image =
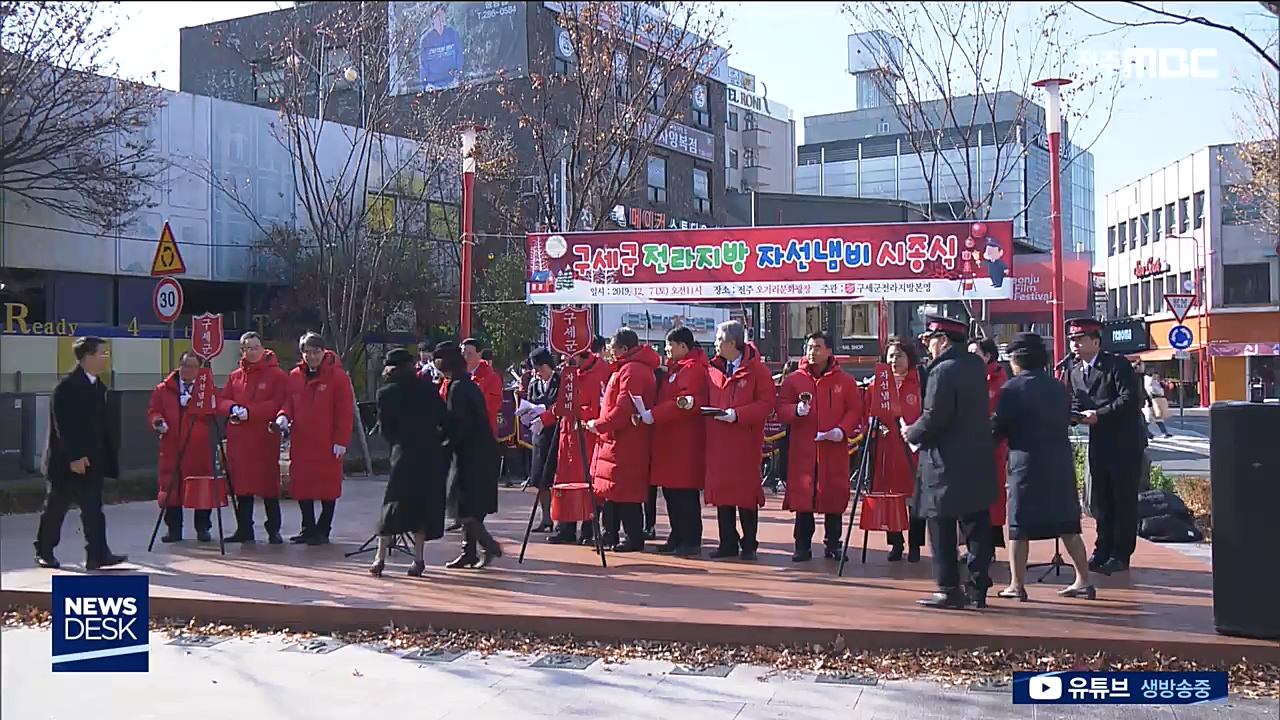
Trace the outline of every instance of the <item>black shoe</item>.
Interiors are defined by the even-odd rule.
[[[38,552],[34,555],[37,566],[47,569],[58,569],[62,566],[52,552]]]
[[[843,551],[843,547],[835,547],[829,546],[824,549],[824,558],[831,560],[838,560],[842,559],[847,562],[848,558],[847,554],[842,557]]]
[[[446,532],[454,532],[462,530],[462,525],[459,521],[455,521],[446,528]]]
[[[945,593],[940,592],[934,594],[928,598],[917,601],[921,606],[937,609],[947,609],[962,610],[967,608],[969,603],[969,599],[963,592]]]
[[[446,563],[445,567],[449,569],[471,569],[479,562],[479,558],[476,554],[464,553],[453,560]]]
[[[1088,559],[1088,569],[1093,572],[1098,572],[1101,567],[1108,561],[1108,559],[1095,554]]]
[[[700,558],[702,554],[702,549],[700,545],[689,545],[677,547],[672,553],[673,557],[682,558]]]
[[[255,543],[254,533],[237,530],[235,533],[223,539],[223,543]],[[294,541],[297,542],[304,542],[302,541]]]
[[[420,561],[415,561],[410,567],[407,573],[408,576],[413,577],[421,577],[425,570],[425,564]]]
[[[1125,572],[1129,570],[1129,565],[1128,561],[1111,558],[1095,571],[1105,576],[1109,576],[1115,573]]]
[[[647,527],[644,532],[644,536],[645,540],[656,540],[657,536],[656,527]]]
[[[892,545],[889,553],[886,559],[890,562],[899,562],[903,560],[904,554],[904,549],[902,545]]]
[[[626,541],[618,543],[612,546],[613,552],[620,553],[624,553],[643,552],[645,547],[644,540],[633,540],[628,538]]]
[[[108,553],[104,556],[87,560],[85,564],[85,569],[89,571],[94,571],[123,564],[128,560],[127,556]]]
[[[312,531],[308,528],[304,528],[297,534],[289,538],[289,542],[295,544],[302,544],[306,542]]]
[[[605,533],[602,537],[603,545],[607,548],[611,548],[616,545],[620,544],[621,540],[617,534]]]
[[[593,535],[590,535],[581,537],[577,542],[581,545],[584,546],[590,546],[594,547],[596,543]]]
[[[907,555],[907,562],[912,563],[919,563],[921,558],[920,547],[913,546],[909,548]]]
[[[554,531],[554,524],[550,522],[545,522],[532,529],[532,533],[550,533]]]
[[[667,555],[675,554],[679,546],[673,543],[669,539],[655,549],[656,554]]]
[[[811,561],[813,556],[812,549],[796,549],[791,558],[792,562],[797,563]]]
[[[306,546],[320,546],[329,544],[330,540],[327,533],[316,532],[307,538],[305,542]]]
[[[989,585],[983,585],[971,580],[965,586],[965,594],[967,595],[969,602],[973,604],[975,608],[981,609],[987,607],[987,594],[989,589]]]
[[[269,544],[274,545],[280,545],[285,543],[284,539],[279,532],[270,532],[268,539]]]
[[[737,547],[729,546],[719,546],[709,554],[709,557],[713,559],[719,559],[736,557],[739,555],[739,551]]]
[[[203,543],[207,543],[212,542],[212,538],[211,531],[206,529],[207,530],[197,530],[197,541]]]
[[[757,560],[757,553],[755,549],[744,549],[739,552],[739,559],[746,561],[753,561]]]
[[[569,535],[558,533],[547,537],[547,542],[551,544],[578,544],[577,538],[573,535]]]
[[[181,532],[169,531],[159,539],[164,543],[174,543],[182,541],[183,537]]]

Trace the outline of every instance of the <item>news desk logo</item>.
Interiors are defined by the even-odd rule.
[[[1228,691],[1228,680],[1225,672],[1136,672],[1132,673],[1092,672],[1071,672],[1049,673],[1014,672],[1013,704],[1118,704],[1141,705],[1195,704],[1225,702]]]
[[[54,576],[52,591],[53,609],[52,671],[60,672],[149,672],[148,606],[148,577],[144,575],[122,575],[62,576]]]
[[[1216,48],[1127,48],[1129,49],[1098,52],[1086,50],[1080,51],[1080,63],[1082,67],[1121,73],[1125,78],[1174,80],[1189,79],[1217,79],[1219,75],[1216,65],[1217,53]]]

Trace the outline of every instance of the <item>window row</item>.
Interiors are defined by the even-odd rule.
[[[1173,236],[1186,233],[1193,229],[1202,229],[1205,221],[1205,193],[1201,191],[1188,198],[1184,198],[1131,219],[1108,228],[1108,257],[1159,241],[1165,236]]]
[[[647,162],[647,198],[649,203],[655,205],[666,204],[668,199],[667,158],[660,156],[650,156]],[[710,215],[712,211],[709,179],[711,170],[695,167],[692,171],[692,206],[695,213]]]

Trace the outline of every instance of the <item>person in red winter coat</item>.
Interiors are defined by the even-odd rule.
[[[302,359],[293,369],[288,378],[285,401],[276,421],[280,428],[290,432],[290,495],[299,502],[301,517],[301,532],[290,541],[312,545],[328,544],[337,499],[341,496],[343,477],[343,459],[351,436],[354,419],[354,395],[351,381],[335,353],[326,349],[324,341],[318,334],[309,332],[301,337],[299,343]],[[315,500],[321,501],[321,513],[318,519],[315,514]]]
[[[503,382],[501,377],[488,361],[483,359],[479,339],[468,338],[462,341],[462,352],[472,379],[484,396],[487,413],[496,438],[498,437],[498,418],[503,402]]]
[[[1007,441],[1001,440],[995,449],[998,490],[998,499],[990,506],[993,560],[996,547],[1005,547],[1004,533],[1007,511],[1007,489],[1006,485],[1008,448]],[[988,339],[974,339],[968,346],[969,351],[983,357],[987,364],[987,382],[990,414],[994,416],[1000,390],[1008,380],[1008,375],[999,360],[999,350],[994,340]]]
[[[763,444],[765,423],[776,407],[776,390],[772,376],[754,345],[745,341],[745,329],[739,321],[729,321],[718,325],[716,339],[717,355],[711,362],[707,373],[709,393],[706,427],[706,474],[704,503],[718,507],[719,545],[711,554],[712,558],[740,557],[744,560],[756,560],[759,510],[766,503],[761,482],[759,451]],[[735,519],[741,522],[741,537]]]
[[[559,419],[556,469],[553,485],[586,483],[598,439],[597,435],[585,430],[585,423],[599,417],[602,397],[612,371],[609,365],[599,355],[607,341],[597,336],[590,349],[567,359],[560,371],[560,388],[555,406],[545,410],[539,418],[541,425],[548,426]],[[549,542],[557,544],[593,544],[595,539],[591,523],[583,522],[580,534],[577,523],[559,523],[556,532],[547,538]],[[582,432],[578,432],[578,423],[584,424]]]
[[[655,404],[657,393],[655,371],[661,364],[660,358],[650,346],[641,343],[633,330],[622,328],[612,337],[613,370],[605,389],[599,417],[586,423],[586,429],[599,437],[593,456],[591,469],[595,492],[605,503],[605,516],[611,524],[603,530],[611,537],[619,535],[619,529],[625,529],[626,540],[613,545],[616,552],[642,552],[645,545],[645,520],[643,506],[649,494],[651,430],[641,419],[635,398],[647,409]]]
[[[815,529],[815,513],[824,514],[825,557],[838,560],[842,549],[842,519],[850,498],[849,463],[846,439],[856,437],[865,414],[860,390],[852,377],[843,371],[833,355],[831,341],[825,332],[818,331],[809,335],[806,342],[806,357],[800,361],[799,370],[784,379],[779,392],[778,417],[788,428],[788,460],[786,492],[782,509],[796,512],[794,535],[795,547],[792,561],[801,562],[812,560],[812,542]]]
[[[183,488],[186,477],[213,475],[213,448],[210,437],[208,416],[195,414],[189,404],[202,364],[198,356],[188,350],[180,356],[179,367],[152,391],[147,416],[153,430],[159,434],[158,503],[163,509],[167,533],[160,539],[166,543],[181,541],[183,533]],[[194,510],[194,521],[198,542],[211,542],[211,510]]]
[[[881,433],[875,443],[873,491],[902,494],[911,499],[915,491],[915,471],[918,461],[918,451],[913,452],[902,438],[894,419]],[[902,421],[909,426],[918,420],[921,414],[924,389],[923,377],[914,341],[891,336],[886,343],[885,361],[890,367],[892,380],[896,385]],[[904,546],[909,546],[907,562],[919,563],[921,547],[925,544],[926,521],[912,513],[907,538],[900,532],[887,533],[888,543],[891,549],[887,559],[893,563],[903,560]],[[867,402],[868,414],[874,406]]]
[[[670,331],[666,338],[667,366],[658,383],[656,404],[640,416],[642,421],[653,426],[652,447],[649,474],[651,487],[661,487],[669,518],[670,536],[657,550],[661,554],[673,554],[679,557],[696,557],[700,555],[703,529],[699,495],[705,483],[706,463],[706,421],[699,410],[709,404],[707,369],[710,362],[689,328],[682,326]]]
[[[227,408],[228,423],[226,427],[228,471],[237,497],[236,512],[237,527],[234,534],[226,538],[227,542],[254,542],[254,514],[255,498],[262,498],[266,516],[264,527],[270,544],[284,543],[280,533],[282,522],[280,504],[280,435],[272,424],[284,405],[289,376],[280,368],[275,354],[264,348],[260,334],[248,331],[240,337],[241,362],[231,374],[221,395]]]

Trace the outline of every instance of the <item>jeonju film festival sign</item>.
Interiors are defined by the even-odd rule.
[[[675,301],[743,301],[865,298],[906,301],[959,299],[1004,300],[1012,296],[1012,221],[887,224],[553,233],[528,235],[528,299],[533,304],[603,304]]]
[[[389,2],[388,6],[389,78],[389,94],[396,95],[443,90],[494,80],[499,77],[518,78],[528,73],[527,8],[524,2]]]

